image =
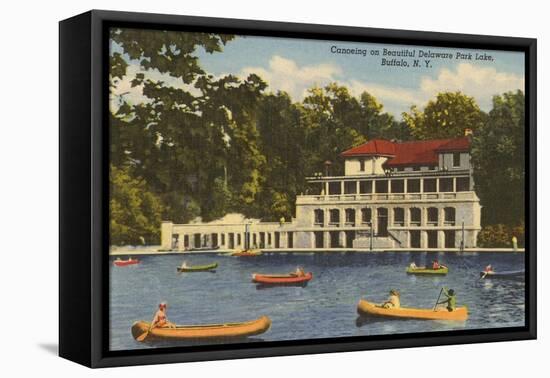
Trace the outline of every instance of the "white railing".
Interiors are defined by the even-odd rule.
[[[349,194],[327,195],[298,195],[296,198],[296,205],[321,203],[342,202],[351,202],[355,201],[366,202],[393,201],[407,201],[416,200],[420,201],[441,200],[476,200],[477,198],[475,192],[471,191],[465,192],[450,192],[428,193],[390,193],[386,194],[382,193],[374,194]]]

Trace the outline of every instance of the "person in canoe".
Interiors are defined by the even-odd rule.
[[[483,272],[486,274],[494,272],[494,270],[491,264],[487,265],[484,269]]]
[[[433,270],[437,270],[441,268],[441,264],[440,266],[438,259],[434,259],[436,260],[433,260],[432,264],[432,268]]]
[[[149,328],[149,331],[154,328],[176,328],[175,324],[168,321],[166,313],[167,307],[167,303],[163,302],[159,304],[159,308],[155,314]]]
[[[410,263],[409,268],[413,270],[418,268],[418,267],[414,261]]]
[[[304,277],[306,274],[303,268],[301,267],[297,267],[295,271],[291,274],[298,277]]]
[[[449,312],[455,311],[456,307],[456,297],[455,293],[453,289],[448,289],[444,287],[442,290],[443,294],[447,297],[441,301],[437,303],[437,305],[442,304],[446,304],[447,306],[446,307]]]
[[[188,268],[188,266],[185,260],[184,260],[181,265],[180,267],[182,270]]]
[[[378,306],[380,307],[387,308],[400,308],[400,295],[398,291],[394,289],[390,289],[390,295],[387,301]]]

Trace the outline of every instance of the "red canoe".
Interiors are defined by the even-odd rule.
[[[303,276],[299,276],[295,274],[277,275],[264,275],[256,273],[252,275],[252,282],[256,283],[265,284],[291,284],[306,283],[312,279],[312,274],[313,273],[309,272]]]
[[[117,266],[126,266],[130,265],[139,264],[140,261],[137,259],[130,259],[128,260],[115,260],[114,263]]]

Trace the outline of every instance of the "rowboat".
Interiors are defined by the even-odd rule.
[[[491,271],[487,272],[483,271],[480,272],[480,278],[503,279],[521,279],[525,277],[525,271],[523,270],[518,270],[514,271],[501,271],[499,272],[495,271]]]
[[[449,311],[445,308],[429,309],[407,308],[402,307],[398,308],[385,308],[379,307],[375,304],[362,299],[359,301],[357,310],[360,315],[378,316],[391,318],[412,319],[439,320],[444,320],[465,321],[468,317],[468,312],[466,307],[458,307],[453,311]]]
[[[201,265],[182,267],[178,267],[177,270],[179,272],[198,272],[211,271],[215,270],[218,266],[217,262],[212,264],[202,265]]]
[[[128,260],[118,260],[118,259],[114,261],[114,265],[117,266],[125,266],[138,264],[141,262],[137,259],[133,259],[129,258]]]
[[[257,249],[253,249],[249,250],[244,250],[238,251],[231,253],[231,256],[246,257],[256,256],[261,255],[261,250]]]
[[[408,267],[406,270],[407,274],[424,275],[446,275],[448,272],[448,267],[442,267],[438,269],[433,269],[424,267],[420,267],[414,268]]]
[[[306,283],[312,279],[312,274],[313,273],[309,272],[302,276],[293,273],[289,274],[277,275],[264,275],[256,273],[252,274],[252,282],[262,284],[280,285],[291,284],[301,284]]]
[[[136,340],[146,332],[149,332],[143,339],[139,338],[140,341],[154,339],[177,340],[203,340],[214,339],[241,338],[261,334],[267,331],[271,325],[271,321],[267,316],[263,316],[255,320],[237,323],[208,324],[204,325],[178,325],[174,328],[154,328],[148,331],[150,323],[142,321],[138,321],[133,324],[131,329],[132,335]]]

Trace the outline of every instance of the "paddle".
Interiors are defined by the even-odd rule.
[[[149,327],[143,334],[139,335],[136,339],[136,341],[140,342],[144,341],[146,337],[147,337],[149,333],[152,328],[153,327]]]
[[[484,279],[486,277],[488,273],[488,271],[484,272],[483,275],[478,279],[480,280]]]
[[[443,291],[443,287],[440,291],[439,295],[433,308],[433,311],[436,311],[436,308],[439,302],[439,300]]]

